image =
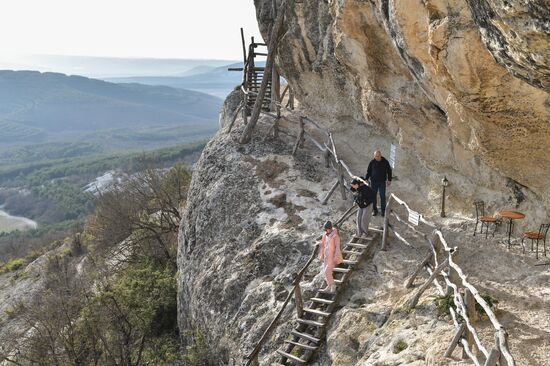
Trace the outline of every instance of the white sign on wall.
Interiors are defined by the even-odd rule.
[[[390,156],[389,160],[391,168],[394,169],[395,169],[396,157],[396,146],[393,144],[391,144],[390,149]]]
[[[408,212],[408,221],[412,224],[416,226],[418,226],[419,222],[420,214],[417,212],[409,209]]]

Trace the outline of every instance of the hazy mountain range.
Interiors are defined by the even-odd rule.
[[[70,75],[79,75],[96,78],[126,77],[155,75],[160,76],[184,76],[207,71],[213,68],[235,63],[235,60],[184,59],[125,58],[48,55],[24,55],[16,56],[2,55],[0,62],[0,69],[19,70],[34,70],[44,72],[59,72]]]
[[[105,80],[117,83],[136,83],[150,85],[161,85],[198,91],[210,94],[224,99],[234,88],[242,82],[242,72],[234,71],[228,71],[228,68],[239,68],[243,66],[241,62],[213,68],[211,67],[200,67],[190,70],[190,74],[182,76],[140,76],[112,78],[106,78]]]
[[[218,113],[222,103],[221,99],[199,92],[160,86],[152,86],[136,84],[116,84],[79,76],[69,76],[57,73],[43,73],[32,71],[0,71],[0,145],[29,142],[63,141],[77,139],[87,136],[87,140],[97,139],[104,142],[116,136],[122,141],[173,138],[190,134],[209,136],[214,133],[218,125]]]

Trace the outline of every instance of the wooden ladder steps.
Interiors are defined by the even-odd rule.
[[[317,292],[319,293],[326,294],[334,296],[336,295],[336,292],[331,292],[327,289],[318,289]]]
[[[348,268],[335,267],[333,270],[333,272],[343,273],[347,273],[351,270]]]
[[[364,253],[360,252],[352,251],[346,249],[344,250],[342,250],[343,255],[344,254],[355,255],[360,255]]]
[[[359,261],[355,260],[344,259],[342,263],[344,264],[353,265],[357,264],[358,262]]]
[[[331,314],[320,310],[308,308],[304,308],[303,311],[305,312],[314,314],[327,317],[331,315]],[[335,282],[336,284],[336,279]]]
[[[350,242],[365,241],[371,242],[374,238],[374,236],[370,237],[360,237],[354,236]]]
[[[291,333],[293,335],[303,339],[306,339],[312,342],[319,343],[320,341],[321,340],[309,334],[300,332],[296,330],[292,330]]]
[[[347,244],[349,246],[361,249],[365,249],[369,246],[363,244],[353,243],[351,242]]]
[[[319,347],[315,346],[309,345],[297,342],[290,340],[286,340],[283,342],[299,347],[309,350],[315,350]]]
[[[334,303],[334,301],[332,300],[325,299],[313,297],[313,298],[310,299],[311,301],[324,304],[329,304],[329,305]]]
[[[324,323],[312,320],[297,318],[297,322],[301,324],[304,324],[312,326],[320,327],[324,327],[326,324]]]
[[[282,356],[296,362],[303,364],[307,363],[308,362],[298,357],[288,353],[282,350],[278,349],[277,352]]]

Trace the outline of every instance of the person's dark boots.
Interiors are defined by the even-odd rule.
[[[373,210],[373,216],[377,216],[378,215],[378,211],[375,207]]]
[[[384,217],[385,215],[385,211],[383,211],[385,210],[381,211],[381,216]]]

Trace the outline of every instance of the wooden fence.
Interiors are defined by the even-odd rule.
[[[425,269],[430,277],[419,287],[408,303],[409,308],[414,308],[425,290],[433,284],[441,296],[452,296],[453,304],[449,309],[456,332],[445,354],[448,358],[459,343],[463,349],[463,358],[470,358],[477,366],[514,366],[515,362],[508,348],[507,334],[504,327],[498,320],[490,306],[469,281],[457,262],[460,250],[456,247],[450,247],[439,229],[417,212],[411,209],[409,205],[392,193],[386,207],[386,215],[384,220],[382,245],[384,249],[390,231],[400,240],[412,246],[390,223],[391,216],[425,239],[429,246],[429,251],[403,285],[407,288],[412,288],[415,278]],[[494,329],[494,341],[488,348],[480,339],[476,325],[478,318],[476,304],[482,308]],[[399,206],[407,210],[408,218],[401,218],[396,211]],[[418,228],[422,226],[432,230],[430,236]],[[443,279],[443,286],[437,279]]]

